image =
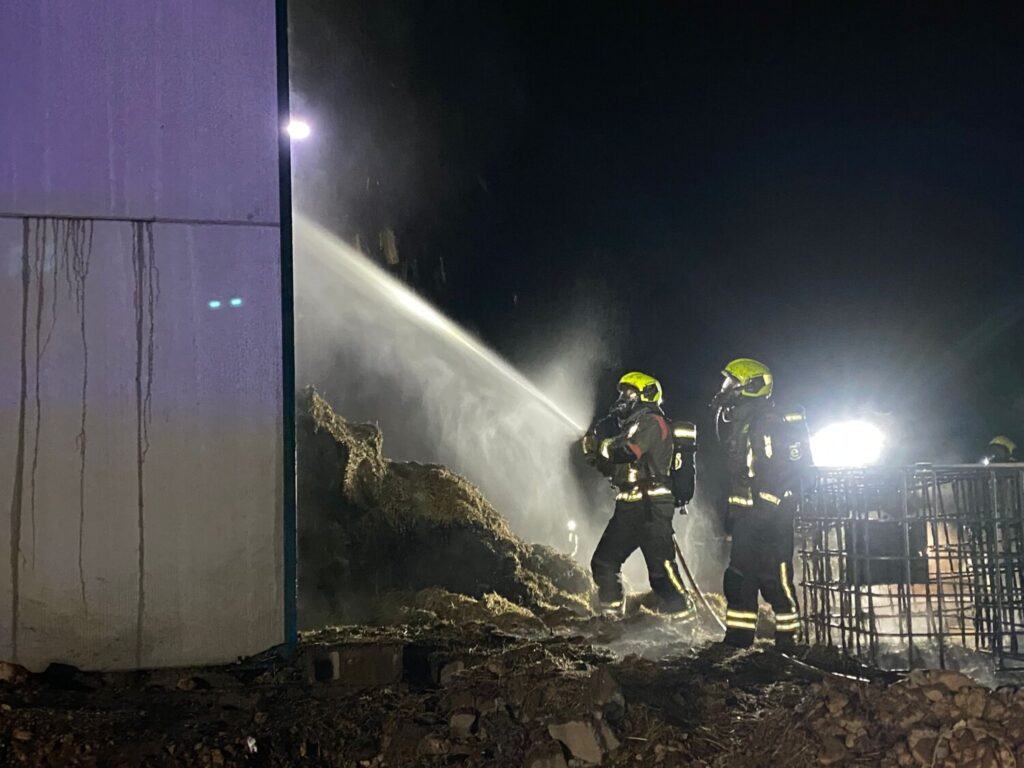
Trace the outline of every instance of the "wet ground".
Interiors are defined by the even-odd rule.
[[[1011,688],[992,692],[955,673],[917,673],[909,679],[860,682],[799,664],[776,653],[768,643],[741,652],[702,640],[702,632],[669,624],[642,611],[624,621],[591,620],[550,629],[539,624],[511,629],[503,620],[454,623],[422,611],[406,625],[339,627],[308,634],[293,657],[251,659],[229,667],[90,675],[62,666],[31,676],[7,664],[0,679],[0,765],[81,766],[521,766],[531,768],[582,766],[679,766],[950,765],[1007,766],[1024,764],[1024,698]],[[850,673],[833,654],[805,651],[800,656],[818,668]],[[633,636],[635,652],[648,636],[646,657],[610,649]],[[687,636],[700,645],[685,647]]]
[[[382,454],[382,436],[376,426],[345,423],[315,392],[307,392],[300,427],[302,510],[303,616],[353,624],[308,632],[288,658],[272,654],[217,668],[90,674],[56,664],[40,675],[0,661],[0,766],[109,767],[160,766],[430,766],[572,768],[590,765],[741,768],[836,765],[1001,768],[1024,766],[1024,694],[1011,687],[992,691],[955,672],[916,672],[904,679],[868,673],[827,651],[804,649],[791,659],[776,653],[768,641],[742,652],[719,645],[722,599],[689,624],[665,621],[641,595],[630,600],[625,618],[594,617],[591,607],[594,589],[587,572],[563,553],[519,539],[475,487],[443,468],[390,462]],[[765,616],[758,630],[770,638],[771,624]]]
[[[807,692],[807,680],[786,670],[772,652],[760,650],[732,655],[714,647],[660,661],[618,656],[567,631],[513,633],[482,624],[424,623],[404,626],[335,628],[309,635],[291,660],[259,659],[224,668],[115,674],[87,674],[56,666],[43,675],[19,676],[0,684],[0,765],[104,766],[169,765],[336,766],[377,765],[556,766],[572,764],[637,765],[701,765],[730,764],[757,739],[767,713],[798,704]]]

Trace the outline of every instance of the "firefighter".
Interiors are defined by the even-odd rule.
[[[802,474],[810,464],[808,432],[803,411],[780,412],[774,408],[772,375],[767,366],[753,359],[737,359],[725,365],[723,386],[711,404],[716,410],[716,432],[726,455],[730,483],[725,530],[732,536],[730,560],[724,576],[723,591],[727,601],[726,644],[746,648],[754,643],[759,593],[771,606],[775,615],[775,644],[781,650],[791,649],[799,622],[793,577],[793,519],[800,491]]]
[[[675,454],[672,430],[661,408],[662,388],[656,379],[639,371],[623,375],[618,384],[618,397],[607,416],[583,438],[582,447],[588,461],[609,478],[617,490],[614,512],[594,552],[591,567],[602,609],[608,615],[621,615],[625,608],[621,572],[622,563],[638,548],[642,551],[648,571],[651,589],[660,599],[662,612],[678,619],[691,618],[694,612],[675,562],[673,521],[676,504],[670,475]],[[603,423],[614,423],[613,435],[602,437],[597,427]],[[695,427],[681,423],[675,428],[689,432],[684,438],[695,440]]]
[[[982,459],[982,463],[986,465],[991,464],[1014,463],[1018,461],[1016,454],[1016,444],[1012,439],[1006,436],[1000,435],[993,438],[989,443],[986,453]]]

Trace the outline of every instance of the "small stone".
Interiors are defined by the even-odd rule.
[[[620,743],[606,722],[600,721],[598,724],[598,729],[604,744],[605,751],[609,753],[616,751],[620,747]],[[672,751],[677,751],[674,747]]]
[[[30,741],[32,738],[32,734],[30,731],[23,729],[17,728],[12,731],[12,736],[15,740],[22,741]]]
[[[919,711],[912,711],[905,714],[898,722],[899,729],[903,731],[907,731],[924,719],[924,714]]]
[[[447,685],[459,674],[465,669],[465,663],[460,660],[448,663],[440,669],[439,676],[439,681],[441,685]]]
[[[592,723],[582,720],[556,724],[551,724],[548,729],[551,736],[562,743],[569,751],[572,756],[590,764],[600,764],[605,753],[597,733]]]
[[[591,708],[596,712],[600,712],[613,721],[618,719],[625,711],[626,702],[618,683],[606,667],[599,667],[592,675],[588,683],[588,690],[590,698]]]
[[[834,716],[840,713],[846,707],[849,702],[849,697],[843,693],[838,691],[834,691],[829,694],[826,704],[829,713]]]
[[[176,684],[176,689],[184,691],[191,691],[197,688],[196,678],[190,677],[183,677],[178,680]]]
[[[983,715],[978,715],[992,721],[1001,722],[1005,722],[1008,714],[1008,708],[1003,702],[993,697],[986,697],[986,705]]]
[[[844,718],[839,721],[839,725],[849,734],[858,735],[866,733],[867,721],[859,717],[851,717],[849,718]]]
[[[422,739],[417,747],[417,754],[422,755],[435,756],[446,755],[449,751],[449,745],[447,741],[434,735],[428,735]]]
[[[556,741],[544,740],[531,746],[528,750],[524,759],[523,768],[568,768],[561,746]]]
[[[473,725],[476,723],[477,717],[475,713],[456,713],[451,716],[450,721],[450,728],[453,737],[457,739],[467,739],[470,737]]]
[[[954,698],[955,705],[961,710],[963,716],[967,718],[981,718],[985,714],[988,697],[983,689],[979,688],[970,688],[958,692]]]
[[[930,670],[932,680],[932,684],[944,687],[951,692],[956,692],[966,687],[977,687],[977,683],[969,677],[958,672],[947,670]]]
[[[212,749],[209,754],[212,764],[218,766],[223,766],[225,762],[224,756],[220,749]]]
[[[907,742],[909,750],[914,759],[920,764],[931,766],[939,733],[932,729],[916,729],[911,731],[907,738]]]
[[[847,754],[846,748],[843,741],[833,736],[825,736],[822,740],[822,748],[818,756],[818,762],[823,765],[831,765],[844,760]]]

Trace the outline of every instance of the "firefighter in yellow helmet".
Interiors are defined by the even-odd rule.
[[[792,647],[799,622],[793,577],[793,521],[804,471],[810,466],[808,430],[802,410],[784,412],[774,409],[772,373],[766,365],[755,360],[742,358],[725,365],[723,386],[711,404],[716,410],[716,432],[726,455],[730,482],[726,528],[732,537],[730,561],[725,573],[723,590],[728,604],[725,643],[744,648],[754,643],[759,593],[771,606],[775,615],[775,643],[782,650]]]
[[[680,422],[671,426],[661,408],[662,388],[656,379],[638,371],[623,375],[618,384],[618,396],[607,417],[597,424],[582,440],[583,451],[589,462],[608,477],[617,490],[614,512],[596,548],[591,563],[592,572],[599,591],[599,600],[606,614],[613,615],[624,611],[624,597],[621,575],[622,564],[637,548],[641,549],[647,566],[651,588],[659,596],[662,611],[677,618],[690,618],[694,611],[676,566],[673,536],[673,521],[676,504],[673,488],[673,465],[678,462],[677,475],[689,477],[689,497],[693,489],[693,450],[676,452],[676,439],[695,448],[696,429],[692,423]],[[600,429],[601,424],[610,424],[612,428],[603,434]]]
[[[1010,438],[1004,435],[1000,435],[995,437],[990,441],[985,454],[981,462],[986,465],[991,464],[1014,463],[1018,461],[1016,454],[1016,443]]]

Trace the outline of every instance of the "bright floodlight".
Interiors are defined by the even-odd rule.
[[[848,421],[831,424],[825,427],[811,437],[811,452],[815,465],[823,467],[861,467],[876,463],[880,458],[885,439],[881,430],[873,424],[861,421]]]
[[[568,530],[573,533],[576,529],[577,525],[575,521],[573,520],[569,520],[567,524]]]
[[[304,121],[293,119],[288,124],[286,129],[290,137],[294,140],[303,140],[309,137],[311,130],[310,125]]]

